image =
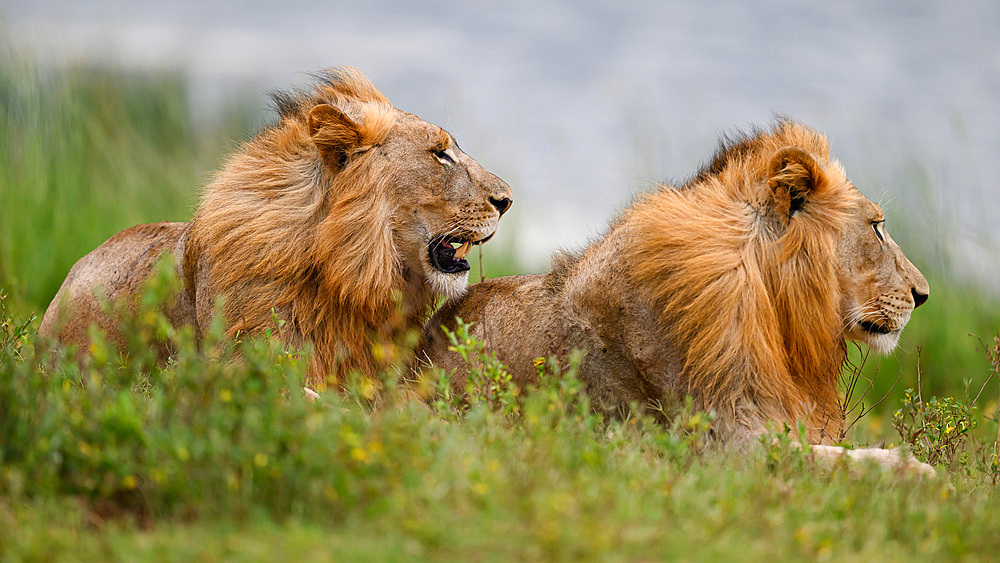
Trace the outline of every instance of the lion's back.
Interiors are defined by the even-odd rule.
[[[116,234],[76,262],[45,312],[39,330],[40,335],[58,340],[65,345],[75,345],[79,348],[89,345],[88,328],[93,325],[106,332],[110,341],[119,346],[125,342],[119,331],[119,320],[109,316],[101,307],[102,298],[114,301],[140,294],[143,284],[150,276],[164,252],[173,252],[180,257],[178,250],[182,248],[187,224],[175,221],[133,226]],[[193,315],[188,317],[191,308],[185,305],[186,295],[181,294],[181,302],[167,311],[172,321],[193,322]]]

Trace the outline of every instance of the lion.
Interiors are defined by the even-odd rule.
[[[607,233],[580,253],[557,256],[550,273],[492,279],[472,286],[462,297],[446,303],[426,324],[421,348],[429,363],[453,372],[451,383],[458,395],[466,389],[467,369],[449,346],[443,329],[455,330],[457,317],[471,324],[471,332],[508,367],[517,386],[537,383],[533,358],[550,355],[565,358],[573,348],[586,352],[578,374],[595,408],[614,415],[634,405],[656,405],[656,411],[691,396],[696,408],[717,413],[716,434],[725,441],[745,444],[754,441],[772,425],[803,423],[816,456],[834,458],[846,453],[830,444],[843,438],[844,417],[837,386],[846,355],[846,339],[862,342],[884,354],[894,349],[913,309],[927,301],[930,285],[889,236],[881,208],[861,194],[830,154],[826,136],[792,120],[780,119],[772,127],[724,140],[712,161],[680,188],[665,186],[640,198],[611,225]],[[869,449],[846,452],[850,456],[933,473],[933,469],[893,450]]]
[[[384,366],[386,354],[373,354],[373,345],[393,342],[404,331],[418,332],[437,297],[457,297],[466,289],[469,265],[465,258],[472,247],[490,240],[513,199],[509,186],[462,151],[453,137],[441,128],[394,107],[357,68],[343,67],[323,71],[312,91],[272,94],[279,120],[238,149],[204,189],[201,203],[191,222],[140,225],[117,234],[75,264],[44,315],[39,333],[86,350],[89,325],[97,325],[116,346],[126,344],[118,321],[101,308],[101,295],[113,301],[124,299],[134,313],[136,295],[162,255],[172,252],[184,290],[163,312],[176,325],[191,324],[203,335],[212,321],[216,299],[221,297],[228,334],[253,334],[274,326],[275,319],[286,321],[279,333],[287,344],[313,346],[307,378],[314,387],[340,382],[352,371],[371,376]]]

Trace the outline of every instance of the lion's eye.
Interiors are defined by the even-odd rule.
[[[882,243],[885,240],[884,235],[884,220],[880,221],[876,221],[872,222],[872,226],[878,238]]]
[[[443,164],[449,165],[455,162],[453,158],[448,154],[447,150],[432,150],[434,156]]]

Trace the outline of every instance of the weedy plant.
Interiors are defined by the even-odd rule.
[[[845,424],[835,442],[842,442],[845,438],[848,431],[860,420],[885,401],[889,394],[893,391],[903,375],[902,370],[895,380],[888,388],[882,396],[866,407],[864,400],[873,389],[878,378],[879,366],[874,367],[874,373],[869,377],[864,374],[864,369],[869,357],[869,349],[862,350],[861,346],[855,343],[854,345],[858,351],[858,362],[853,362],[849,357],[845,364],[845,371],[841,374],[841,393],[840,406],[845,418]],[[866,383],[859,395],[859,383],[863,379]]]
[[[8,316],[6,302],[8,295],[0,287],[0,353],[4,359],[23,361],[22,350],[29,339],[29,327],[36,317],[33,315],[18,323]]]
[[[994,485],[1000,484],[1000,398],[998,398],[996,417],[995,421],[998,427],[996,439],[994,443],[992,456],[989,459],[987,466],[991,474]],[[1000,334],[994,336],[992,347],[981,340],[980,341],[981,349],[991,365],[992,370],[987,382],[992,378],[1000,379]],[[985,382],[979,393],[981,395],[985,387]]]
[[[520,407],[517,398],[521,390],[512,383],[512,377],[505,367],[496,357],[494,353],[486,351],[484,343],[472,337],[469,333],[469,325],[459,318],[455,332],[446,329],[446,334],[450,344],[449,349],[459,354],[469,369],[469,376],[463,394],[457,395],[453,392],[449,375],[438,369],[435,402],[439,413],[456,412],[481,404],[488,406],[506,416],[519,415]]]
[[[295,465],[295,457],[280,454],[295,451],[303,437],[285,433],[275,419],[301,422],[305,415],[303,407],[283,393],[301,380],[303,369],[300,355],[268,339],[247,340],[237,345],[224,341],[217,326],[199,347],[190,328],[175,330],[158,310],[175,285],[161,274],[144,291],[138,314],[126,321],[127,349],[116,352],[95,330],[87,359],[80,364],[65,354],[47,357],[42,346],[23,346],[20,355],[5,354],[0,365],[0,494],[33,498],[69,495],[83,499],[97,515],[131,514],[146,522],[156,516],[206,510],[246,512],[254,498],[270,498],[280,511],[291,504],[287,481],[276,485],[275,466]],[[154,350],[167,341],[176,352],[171,361],[162,366]],[[286,402],[285,408],[268,410],[258,406]]]
[[[933,465],[958,466],[970,474],[974,471],[985,473],[995,485],[1000,477],[998,471],[997,452],[1000,445],[1000,431],[992,448],[986,447],[975,435],[974,431],[980,423],[975,407],[988,383],[1000,373],[1000,336],[996,336],[992,347],[981,343],[992,370],[973,399],[964,401],[949,397],[924,399],[922,392],[922,374],[919,362],[919,349],[917,355],[917,388],[905,390],[901,407],[893,412],[892,423],[902,440],[911,447],[914,454],[922,460]],[[968,380],[966,382],[966,396],[970,397]]]

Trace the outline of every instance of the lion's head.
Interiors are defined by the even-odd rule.
[[[509,207],[512,201],[509,187],[462,151],[452,136],[440,128],[413,115],[392,108],[380,101],[355,104],[340,102],[341,109],[316,99],[307,115],[308,130],[325,166],[324,171],[331,177],[341,176],[349,179],[353,185],[370,185],[382,190],[381,194],[344,193],[328,214],[322,236],[347,243],[359,237],[359,226],[374,226],[359,215],[370,210],[357,208],[358,198],[385,198],[369,211],[381,213],[383,235],[391,234],[391,248],[399,257],[385,256],[387,262],[399,261],[404,270],[425,280],[434,292],[452,298],[464,291],[469,265],[465,258],[471,247],[485,242],[494,234],[501,216]],[[357,272],[364,262],[371,256],[370,249],[356,248],[357,253],[351,257],[339,256],[331,264],[343,264],[343,275]],[[380,129],[371,132],[371,122],[377,123]]]
[[[840,163],[830,158],[825,138],[800,126],[784,122],[777,136],[796,134],[811,136],[814,144],[798,143],[807,147],[787,146],[774,152],[769,161],[767,173],[771,208],[779,215],[778,233],[796,220],[796,215],[813,211],[805,206],[824,205],[823,197],[835,196],[838,201],[828,203],[829,209],[814,211],[819,216],[828,211],[826,229],[815,227],[810,235],[817,239],[826,235],[836,239],[836,254],[824,254],[821,258],[835,262],[836,279],[814,284],[840,296],[839,308],[843,331],[846,337],[866,344],[885,355],[894,349],[913,309],[928,300],[929,288],[926,279],[906,257],[885,228],[885,218],[880,207],[864,196],[848,179]]]
[[[326,83],[311,98],[283,103],[284,113],[305,119],[308,133],[324,165],[323,170],[331,178],[340,177],[341,197],[334,201],[320,236],[349,243],[358,237],[358,229],[374,227],[376,231],[391,230],[391,249],[398,257],[385,256],[387,262],[399,261],[406,273],[423,278],[438,295],[453,297],[465,290],[469,265],[465,258],[471,247],[487,241],[495,232],[500,218],[513,202],[509,186],[462,151],[453,137],[441,128],[393,107],[355,70],[345,69],[329,72]],[[378,225],[359,217],[358,203],[366,197],[385,199],[372,209]],[[369,250],[359,248],[353,260],[330,260],[335,263],[365,262],[371,255]],[[341,271],[346,276],[364,267],[357,263]],[[359,193],[358,186],[372,187],[383,193]]]
[[[840,284],[842,295],[841,309],[846,326],[845,335],[854,340],[863,342],[880,353],[887,354],[896,347],[902,330],[909,320],[912,310],[925,302],[929,293],[929,286],[923,275],[906,257],[886,229],[884,216],[880,207],[862,196],[858,200],[841,232],[838,248]]]
[[[225,297],[225,312],[233,330],[259,330],[273,323],[272,308],[292,326],[297,338],[315,344],[316,371],[342,372],[344,367],[373,371],[372,336],[418,326],[435,294],[453,297],[465,290],[469,265],[464,258],[472,246],[489,240],[512,201],[510,187],[463,152],[449,133],[437,126],[393,107],[360,72],[349,67],[325,71],[313,91],[273,95],[280,119],[237,152],[207,188],[189,235],[184,265],[189,287]],[[405,321],[401,323],[395,314],[401,301]],[[210,289],[203,287],[199,276],[207,278]]]
[[[681,352],[689,389],[704,399],[707,407],[731,411],[745,408],[748,399],[766,420],[812,419],[811,431],[835,435],[844,422],[837,401],[837,381],[845,356],[844,337],[861,341],[882,353],[892,350],[913,309],[928,299],[928,283],[886,233],[882,212],[849,181],[841,165],[830,156],[826,137],[792,121],[781,121],[773,128],[724,143],[713,161],[681,189],[665,188],[641,200],[627,216],[634,243],[628,253],[637,286],[648,296]]]

